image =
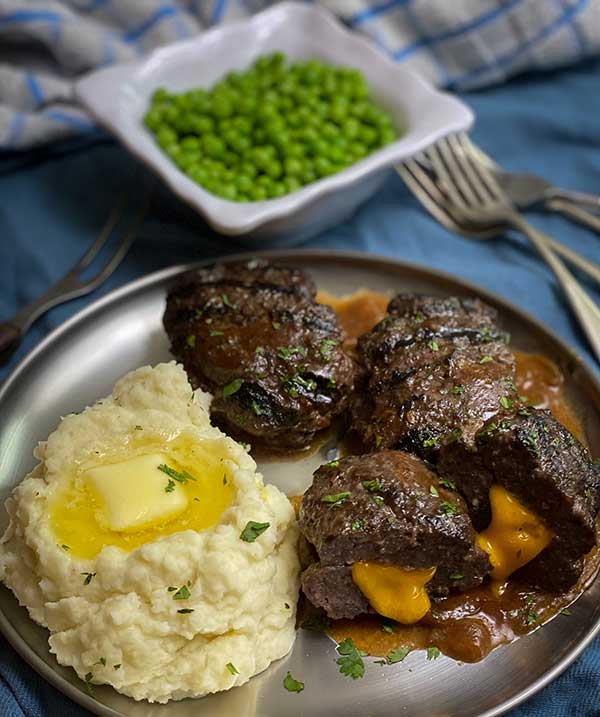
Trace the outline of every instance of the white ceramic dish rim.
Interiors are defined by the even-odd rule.
[[[265,223],[282,218],[297,211],[319,198],[344,189],[379,170],[383,170],[415,154],[447,134],[468,129],[473,123],[473,113],[458,98],[437,90],[421,77],[399,65],[385,55],[365,38],[348,30],[328,11],[316,6],[289,2],[282,2],[243,21],[216,27],[194,38],[174,43],[156,50],[146,58],[93,72],[76,83],[75,90],[77,96],[98,122],[119,138],[131,152],[157,172],[172,190],[194,207],[221,233],[235,235],[248,233]],[[162,63],[177,63],[177,59],[193,51],[198,59],[216,45],[243,34],[253,38],[257,55],[261,53],[264,41],[262,29],[288,23],[294,26],[297,19],[312,13],[331,38],[340,62],[362,68],[371,63],[390,76],[388,97],[394,96],[395,87],[408,88],[416,107],[435,113],[435,123],[427,132],[420,128],[418,115],[399,139],[332,176],[321,179],[283,197],[260,202],[238,203],[218,198],[196,184],[177,168],[155,144],[150,150],[143,144],[148,131],[140,124],[140,131],[132,131],[120,114],[120,101],[127,92],[135,92],[141,78],[146,81]],[[153,83],[153,89],[160,85],[158,81]],[[399,104],[409,106],[402,99]]]

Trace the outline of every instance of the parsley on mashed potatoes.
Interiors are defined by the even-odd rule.
[[[5,503],[11,520],[0,546],[0,578],[27,608],[32,619],[50,630],[49,647],[62,665],[71,665],[86,684],[107,684],[136,699],[162,702],[200,696],[242,684],[292,649],[299,568],[296,551],[297,531],[293,509],[287,498],[273,485],[265,485],[246,449],[209,423],[209,394],[192,391],[182,367],[172,363],[137,369],[118,381],[111,395],[80,413],[67,416],[35,453],[40,462]]]

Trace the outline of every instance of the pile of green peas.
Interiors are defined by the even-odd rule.
[[[210,90],[196,89],[173,95],[162,87],[155,91],[143,121],[161,148],[182,171],[208,191],[227,200],[246,202],[280,197],[320,178],[332,175],[382,146],[394,141],[397,136],[391,116],[369,100],[369,90],[361,73],[354,68],[328,66],[314,59],[288,65],[282,52],[259,57],[246,72],[230,72]]]

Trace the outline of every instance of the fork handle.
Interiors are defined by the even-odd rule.
[[[513,212],[510,218],[511,224],[526,235],[552,270],[565,294],[568,301],[587,337],[597,359],[600,363],[600,310],[594,302],[560,260],[548,246],[548,237],[525,221],[519,213]]]
[[[568,201],[561,199],[552,199],[544,202],[545,207],[553,211],[558,212],[600,234],[600,216],[584,209]],[[598,207],[600,210],[600,203]]]
[[[581,207],[586,207],[595,212],[600,212],[600,196],[584,192],[556,188],[552,188],[545,193],[547,201],[551,201],[555,200],[562,201],[577,205]]]

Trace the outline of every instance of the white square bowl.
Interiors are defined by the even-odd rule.
[[[413,155],[448,133],[468,129],[474,120],[471,111],[455,97],[437,90],[419,76],[396,64],[366,39],[348,30],[332,15],[320,7],[292,2],[282,2],[242,22],[217,27],[194,38],[160,48],[143,59],[94,72],[77,82],[76,94],[92,115],[139,158],[156,171],[177,195],[196,209],[214,229],[222,234],[258,239],[283,239],[299,241],[345,219],[378,188],[393,165]],[[199,87],[208,88],[229,71],[246,69],[257,56],[281,50],[292,61],[315,58],[330,64],[351,66],[362,72],[376,102],[391,114],[397,129],[404,132],[397,140],[335,174],[316,181],[280,198],[257,202],[241,203],[221,199],[202,188],[185,175],[158,146],[142,121],[154,89],[165,86],[172,93]]]

